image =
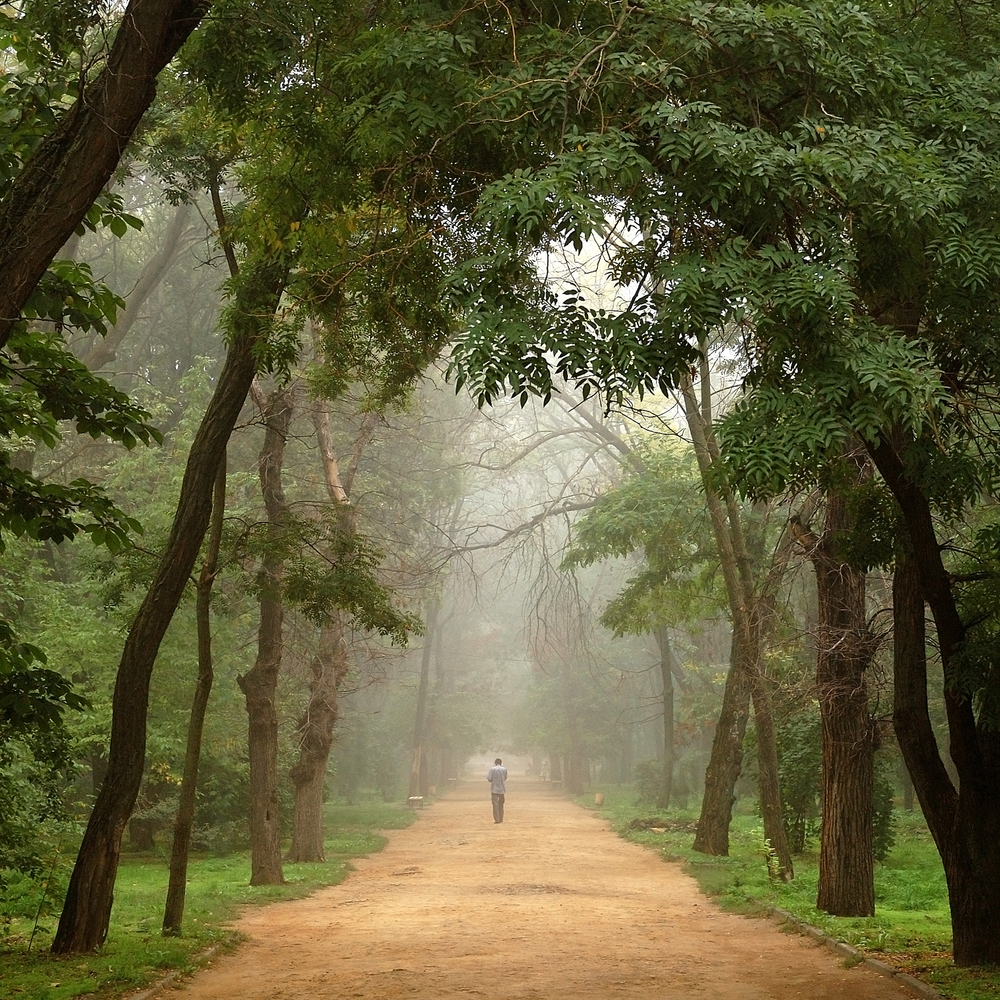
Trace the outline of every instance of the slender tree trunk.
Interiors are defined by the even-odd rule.
[[[136,127],[155,96],[157,75],[179,50],[211,5],[209,0],[131,0],[123,15],[104,69],[92,80],[81,79],[81,95],[25,164],[0,204],[0,347],[6,344],[18,315],[50,263],[72,234],[112,176]]]
[[[248,743],[250,770],[251,885],[271,885],[284,883],[280,847],[280,821],[278,803],[278,720],[276,705],[277,686],[282,660],[283,624],[283,601],[281,590],[283,571],[282,543],[288,511],[282,484],[284,454],[293,412],[295,389],[276,390],[260,403],[266,431],[259,459],[261,490],[268,518],[268,546],[260,572],[260,619],[257,656],[253,668],[237,680],[244,693],[248,718]]]
[[[719,458],[718,445],[711,428],[710,380],[706,360],[702,365],[700,403],[690,374],[682,377],[682,397],[711,520],[728,599],[733,633],[733,655],[720,718],[705,779],[705,791],[694,849],[711,854],[728,854],[728,831],[741,760],[747,698],[752,695],[757,725],[761,803],[766,835],[780,863],[782,878],[792,876],[791,858],[784,829],[777,775],[777,758],[769,696],[763,672],[764,640],[774,592],[783,571],[784,559],[776,560],[765,580],[757,581],[751,564],[739,508],[730,490],[720,495],[712,477]],[[736,685],[730,696],[729,685]]]
[[[163,936],[181,935],[185,900],[189,851],[196,804],[196,792],[205,717],[214,678],[210,618],[211,595],[216,574],[225,514],[226,464],[224,455],[220,462],[214,490],[210,541],[197,585],[196,610],[198,649],[198,673],[188,728],[185,757],[169,865],[169,877],[162,928]]]
[[[764,834],[776,863],[776,870],[772,869],[772,875],[788,882],[795,876],[785,828],[781,798],[778,761],[770,695],[762,666],[758,663],[757,668],[751,672],[751,693],[757,737],[759,784]]]
[[[585,788],[585,776],[590,774],[586,758],[581,744],[579,732],[577,685],[570,663],[563,661],[561,667],[564,703],[570,742],[563,763],[563,778],[567,791],[575,795],[582,794]]]
[[[144,305],[172,268],[185,244],[182,239],[187,229],[192,206],[186,202],[179,205],[162,235],[158,240],[155,252],[145,264],[127,300],[124,314],[120,315],[114,327],[103,336],[96,336],[89,350],[80,359],[94,372],[114,360],[118,349],[142,312]]]
[[[439,603],[435,597],[430,603],[427,610],[425,639],[422,651],[412,750],[408,795],[413,796],[420,795],[426,767],[424,753],[425,724],[434,634],[440,607]]]
[[[190,451],[171,532],[153,580],[126,639],[114,689],[108,770],[83,837],[52,949],[55,953],[89,952],[100,946],[106,937],[123,832],[136,800],[144,766],[149,684],[157,651],[192,571],[209,522],[213,489],[218,466],[255,374],[254,346],[267,334],[286,274],[285,267],[264,266],[236,294],[232,336],[225,364]]]
[[[659,809],[665,809],[669,807],[672,795],[674,760],[674,691],[672,666],[673,656],[668,632],[665,626],[660,626],[656,632],[656,639],[660,655],[660,669],[662,681],[663,748],[661,783],[656,804]]]
[[[343,624],[338,616],[322,628],[319,648],[311,664],[312,678],[309,701],[298,727],[299,759],[290,771],[295,790],[294,822],[291,846],[287,856],[288,862],[310,862],[324,860],[322,813],[327,765],[332,744],[334,727],[339,715],[337,691],[348,671],[347,647],[343,637]]]

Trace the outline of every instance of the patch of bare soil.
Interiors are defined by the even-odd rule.
[[[249,910],[238,925],[252,940],[178,987],[179,1000],[397,1000],[431,1000],[475,996],[504,1000],[525,998],[591,1000],[719,998],[723,1000],[901,1000],[909,995],[899,983],[860,966],[848,970],[830,950],[809,938],[783,932],[773,923],[725,914],[700,894],[693,880],[649,850],[619,839],[601,818],[574,805],[541,783],[511,778],[504,824],[493,824],[488,782],[463,782],[423,812],[413,827],[392,833],[385,851],[357,862],[357,869],[344,883],[302,900]]]

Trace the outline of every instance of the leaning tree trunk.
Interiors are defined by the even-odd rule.
[[[186,892],[188,858],[196,804],[196,791],[205,718],[214,676],[212,653],[210,607],[213,586],[216,575],[224,521],[226,480],[226,463],[224,455],[220,462],[214,491],[210,542],[197,584],[196,607],[198,657],[198,674],[188,727],[185,757],[169,865],[169,876],[162,928],[163,936],[176,936],[181,934]]]
[[[298,726],[299,758],[290,771],[295,793],[292,841],[287,857],[289,863],[324,861],[323,827],[322,820],[325,782],[328,760],[333,741],[333,730],[339,715],[337,691],[348,671],[347,645],[344,641],[342,621],[334,620],[323,626],[318,650],[311,664],[312,679],[308,704]]]
[[[751,687],[738,635],[734,629],[731,639],[730,665],[705,776],[705,784],[700,815],[693,847],[695,851],[714,856],[729,856],[729,831],[735,799],[735,786],[742,768],[744,735],[749,716]]]
[[[208,526],[217,469],[256,372],[255,347],[267,334],[287,272],[285,266],[262,265],[237,291],[229,350],[213,394],[190,451],[171,532],[151,584],[127,635],[117,675],[112,706],[111,738],[106,775],[82,840],[52,950],[56,953],[90,952],[101,945],[107,935],[123,832],[134,807],[144,768],[149,685],[157,651],[188,581]]]
[[[814,565],[817,587],[816,683],[822,723],[822,797],[823,807],[817,908],[836,916],[871,916],[875,909],[873,845],[875,728],[869,712],[865,675],[873,659],[875,644],[867,623],[866,575],[845,563],[840,555],[841,539],[853,527],[844,494],[831,490],[828,494],[824,533],[818,540],[802,523],[793,520],[793,529]]]
[[[155,96],[157,74],[167,65],[211,6],[210,0],[131,0],[123,15],[104,69],[92,80],[81,79],[81,94],[24,165],[0,204],[0,347],[6,344],[18,316],[50,263],[73,233],[115,171],[131,137]]]
[[[259,457],[261,491],[268,517],[266,550],[259,575],[260,591],[260,618],[257,655],[253,668],[237,679],[244,694],[248,719],[248,745],[250,773],[251,886],[270,885],[284,883],[280,846],[280,821],[278,803],[278,720],[276,704],[278,678],[282,662],[283,602],[281,587],[283,572],[283,539],[288,512],[282,484],[284,454],[293,412],[295,389],[277,390],[260,402],[265,425],[264,440]]]

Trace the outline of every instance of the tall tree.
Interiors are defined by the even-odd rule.
[[[961,782],[954,786],[923,721],[925,699],[896,704],[900,738],[950,883],[955,960],[963,964],[1000,962],[995,926],[1000,870],[986,848],[998,829],[997,805],[984,791],[997,785],[997,731],[990,718],[993,674],[975,633],[960,613],[963,581],[950,574],[933,519],[973,501],[993,473],[995,430],[975,394],[995,395],[993,348],[997,318],[997,207],[994,183],[1000,152],[991,70],[998,51],[996,29],[975,3],[960,3],[961,19],[946,19],[944,3],[901,12],[894,7],[697,5],[677,1],[640,14],[581,2],[556,60],[546,31],[517,30],[517,61],[449,70],[449,83],[482,118],[526,121],[535,142],[522,167],[479,197],[476,220],[496,233],[498,253],[469,263],[453,286],[473,314],[455,363],[485,401],[503,391],[553,393],[554,372],[617,400],[623,392],[675,386],[710,330],[735,329],[753,346],[747,362],[755,421],[734,415],[726,441],[742,450],[740,488],[761,495],[813,480],[852,432],[861,438],[900,509],[921,570],[920,587],[936,621],[947,699],[952,754]],[[621,279],[644,280],[657,292],[616,313],[589,304],[573,288],[540,304],[545,317],[529,322],[511,301],[506,275],[517,256],[551,236],[576,245],[600,237]],[[414,49],[468,29],[471,16],[442,28],[424,25],[407,39]],[[897,656],[897,692],[911,692],[925,677],[922,661],[907,669]],[[555,79],[569,95],[557,111],[543,94]]]

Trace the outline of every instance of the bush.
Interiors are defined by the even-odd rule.
[[[633,784],[638,794],[636,803],[655,804],[659,794],[662,776],[662,762],[656,759],[639,762],[633,767]]]

